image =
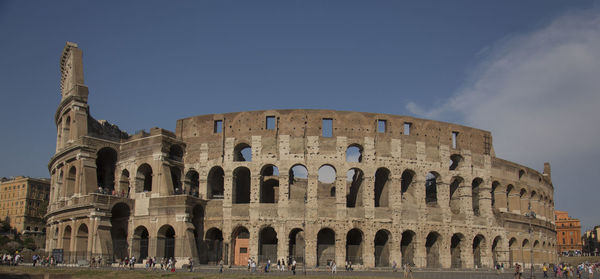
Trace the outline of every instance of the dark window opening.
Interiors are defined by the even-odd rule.
[[[452,148],[456,149],[457,147],[457,139],[459,132],[453,131],[452,134]]]
[[[412,123],[406,122],[404,124],[403,134],[406,135],[410,135],[410,131],[412,126]]]

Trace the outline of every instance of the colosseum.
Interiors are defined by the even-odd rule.
[[[61,55],[61,100],[54,117],[57,128],[56,151],[48,165],[51,176],[51,198],[48,212],[46,249],[66,263],[76,263],[99,255],[110,263],[131,255],[137,259],[173,257],[182,265],[191,257],[198,263],[213,264],[221,260],[227,265],[245,265],[250,257],[259,262],[295,259],[309,267],[322,267],[333,260],[340,264],[350,260],[357,269],[389,266],[394,262],[412,264],[419,268],[490,268],[497,264],[508,266],[518,263],[539,265],[556,261],[553,190],[549,163],[544,164],[543,172],[495,157],[491,132],[465,126],[411,117],[374,113],[301,109],[254,111],[194,116],[177,120],[175,132],[156,128],[130,135],[105,121],[92,118],[88,104],[88,89],[84,84],[81,48],[68,41]]]

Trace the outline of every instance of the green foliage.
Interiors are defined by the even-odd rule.
[[[23,247],[28,249],[32,250],[32,251],[37,249],[37,247],[35,241],[30,237],[26,237],[23,241]]]
[[[0,226],[0,232],[5,233],[9,232],[11,231],[10,220],[7,216],[1,223]]]

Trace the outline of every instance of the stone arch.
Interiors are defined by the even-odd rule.
[[[450,209],[453,214],[459,214],[460,212],[460,203],[461,205],[460,197],[460,185],[464,182],[463,178],[459,176],[455,176],[452,180],[449,190],[449,205]]]
[[[425,244],[426,250],[426,267],[431,268],[440,268],[441,264],[439,260],[441,255],[440,252],[442,246],[442,242],[441,235],[437,232],[433,231],[427,235]]]
[[[194,170],[190,170],[186,173],[184,183],[184,192],[186,192],[195,197],[199,197],[199,173]]]
[[[492,262],[494,266],[498,265],[499,264],[504,264],[505,260],[506,260],[505,255],[505,254],[510,252],[511,251],[506,251],[503,238],[500,236],[496,236],[493,241],[492,244],[491,250]]]
[[[205,236],[206,249],[203,252],[205,255],[206,262],[202,263],[206,263],[217,264],[223,257],[223,240],[224,240],[222,231],[219,229],[214,227],[207,230]]]
[[[175,256],[176,239],[175,238],[175,230],[170,224],[166,224],[161,226],[157,232],[157,251],[156,249],[157,258],[171,258]]]
[[[250,234],[247,228],[243,226],[237,226],[232,232],[232,248],[233,250],[231,254],[232,256],[232,261],[234,265],[246,265],[248,260],[250,251],[249,250],[249,242]]]
[[[133,254],[136,258],[141,260],[145,259],[149,256],[148,252],[149,244],[149,234],[147,228],[144,226],[138,226],[134,231],[133,237],[132,250]]]
[[[304,231],[300,228],[295,228],[290,231],[289,235],[288,250],[288,255],[289,259],[294,259],[298,262],[304,262],[305,244],[305,238]]]
[[[517,252],[519,249],[517,244],[517,239],[514,237],[512,237],[509,241],[509,265],[513,267],[513,263],[521,261],[520,260],[520,256]]]
[[[75,260],[83,259],[87,259],[88,243],[88,239],[89,233],[87,225],[83,222],[79,227],[77,231],[76,238],[75,246],[76,256]]]
[[[71,252],[70,243],[71,245],[71,240],[72,230],[70,225],[66,225],[63,231],[63,244],[62,249],[63,247],[64,252]],[[66,255],[65,258],[68,258]],[[67,262],[69,261],[64,260]]]
[[[483,179],[478,177],[472,180],[472,210],[474,215],[476,216],[480,216],[480,204],[481,196],[480,192],[481,184],[483,183]]]
[[[519,204],[515,204],[515,203],[511,197],[513,194],[514,196],[515,187],[511,184],[509,184],[506,189],[506,197],[507,205],[506,203],[507,209],[507,211],[510,212],[518,208]]]
[[[436,172],[432,171],[428,173],[427,172],[426,179],[425,187],[426,189],[426,193],[425,197],[427,206],[437,206],[438,202],[437,191],[437,185],[440,180],[441,182],[441,176]]]
[[[401,195],[403,200],[410,202],[415,200],[416,195],[415,190],[417,190],[413,187],[411,187],[414,181],[415,176],[416,178],[416,174],[413,170],[407,169],[402,172],[401,179]]]
[[[259,242],[258,249],[259,247],[258,262],[261,263],[267,263],[268,260],[275,261],[277,260],[277,246],[278,240],[276,230],[269,226],[266,226],[260,230],[259,235]]]
[[[375,265],[376,267],[381,266],[390,266],[390,256],[391,252],[390,249],[390,244],[392,241],[391,233],[387,230],[383,229],[378,231],[375,235],[374,242],[374,253]]]
[[[144,163],[138,167],[136,174],[136,192],[151,192],[152,190],[152,183],[153,173],[152,169],[150,165],[146,163]]]
[[[101,187],[110,193],[114,190],[115,182],[114,174],[115,174],[117,158],[118,157],[117,152],[115,149],[109,147],[105,147],[100,149],[97,153],[96,166],[96,171],[98,187]]]
[[[308,184],[308,170],[304,165],[300,164],[295,164],[290,168],[288,176],[289,180],[289,194],[288,199],[293,200],[305,200],[306,196]]]
[[[71,140],[70,133],[71,117],[69,116],[66,117],[63,127],[63,134],[62,132],[63,143],[65,144],[69,142]]]
[[[364,188],[362,185],[364,181],[364,174],[361,169],[357,168],[351,168],[347,173],[346,184],[347,188],[346,203],[346,207],[348,208],[363,207],[363,194]]]
[[[389,207],[389,197],[391,180],[391,173],[388,168],[381,167],[376,170],[375,174],[374,197],[374,207]]]
[[[184,150],[183,149],[180,145],[176,144],[174,144],[170,146],[168,154],[168,159],[181,162],[182,161],[183,161]]]
[[[346,239],[346,260],[350,261],[354,264],[363,264],[363,249],[364,240],[363,233],[359,228],[354,228],[347,232]]]
[[[360,144],[354,143],[350,145],[349,145],[346,150],[346,162],[354,162],[358,163],[362,162],[363,152],[363,148]]]
[[[251,181],[251,174],[249,169],[245,167],[237,167],[233,172],[233,180],[232,199],[232,203],[237,204],[245,204],[250,203]]]
[[[480,234],[478,234],[473,238],[472,247],[473,261],[475,268],[480,268],[488,265],[481,259],[486,257],[487,255],[486,246],[487,248],[486,240],[484,236]]]
[[[318,170],[318,181],[317,198],[320,199],[330,200],[336,198],[331,196],[331,187],[335,187],[335,183],[337,175],[337,171],[331,164],[326,164],[321,166]]]
[[[130,175],[128,170],[127,169],[123,169],[120,176],[119,183],[119,190],[122,197],[129,197],[130,191]]]
[[[233,155],[234,157],[234,161],[239,162],[251,162],[252,160],[252,150],[250,145],[246,143],[240,143],[235,146]]]
[[[197,204],[192,208],[191,217],[191,222],[194,228],[193,232],[194,236],[195,244],[196,251],[200,262],[206,262],[206,251],[204,235],[205,235],[204,226],[205,210],[201,204]]]
[[[260,186],[259,199],[260,203],[277,203],[279,199],[279,172],[278,168],[274,165],[269,164],[264,166],[261,171],[260,180]]]
[[[75,193],[76,181],[77,173],[77,169],[75,166],[71,166],[67,174],[66,181],[66,192],[65,190],[66,197],[70,197]]]
[[[461,164],[464,160],[463,156],[462,156],[458,154],[452,154],[450,157],[450,165],[449,170],[456,170]]]
[[[222,167],[218,166],[213,166],[210,170],[208,174],[207,183],[207,191],[209,199],[223,199],[224,195],[224,178],[225,174]]]
[[[128,251],[129,245],[127,241],[128,230],[128,226],[130,214],[130,210],[129,206],[125,203],[120,202],[114,205],[111,210],[111,216],[110,220],[111,226],[110,232],[111,234],[113,257],[116,259],[120,259],[128,256]]]
[[[173,189],[172,189],[174,194],[177,195],[182,194],[183,192],[181,180],[181,174],[182,172],[180,168],[175,166],[174,166],[169,167],[169,168],[171,176],[171,181]]]
[[[332,229],[328,228],[322,228],[317,235],[317,266],[326,266],[328,262],[335,259],[336,252],[335,249],[335,233]]]
[[[411,265],[415,265],[414,259],[415,253],[416,243],[415,245],[416,239],[416,233],[411,230],[407,230],[402,233],[400,247],[402,258],[402,265],[406,264]]]
[[[497,192],[499,189],[500,184],[498,181],[494,181],[492,182],[491,195],[491,204],[492,208],[498,208],[497,202],[496,200],[496,196]]]
[[[522,214],[526,212],[529,208],[530,204],[530,200],[527,196],[527,190],[524,188],[522,188],[519,193],[519,198],[520,203],[519,205],[520,211]]]
[[[464,268],[464,255],[465,236],[461,233],[456,233],[452,235],[451,240],[450,246],[451,264],[451,268]]]
[[[521,245],[521,260],[524,264],[530,257],[530,254],[531,250],[526,248],[529,244],[530,246],[529,241],[526,237],[522,242]]]

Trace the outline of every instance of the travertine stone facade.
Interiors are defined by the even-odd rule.
[[[227,264],[246,264],[247,256],[262,261],[294,257],[308,266],[323,265],[332,260],[340,264],[350,259],[357,268],[413,263],[418,267],[455,268],[491,267],[496,263],[511,264],[517,262],[528,264],[532,250],[535,264],[556,261],[553,191],[549,164],[545,164],[543,173],[495,157],[490,132],[448,123],[395,115],[325,110],[270,110],[196,116],[178,120],[175,133],[156,128],[130,136],[107,123],[94,120],[89,114],[87,99],[88,90],[83,81],[81,49],[68,42],[62,56],[62,100],[56,113],[57,149],[49,164],[52,180],[51,204],[47,219],[48,234],[47,249],[62,248],[70,261],[101,253],[111,259],[129,255],[179,258],[182,265],[189,256],[205,263],[224,259]],[[526,218],[524,213],[534,211],[536,218]]]

